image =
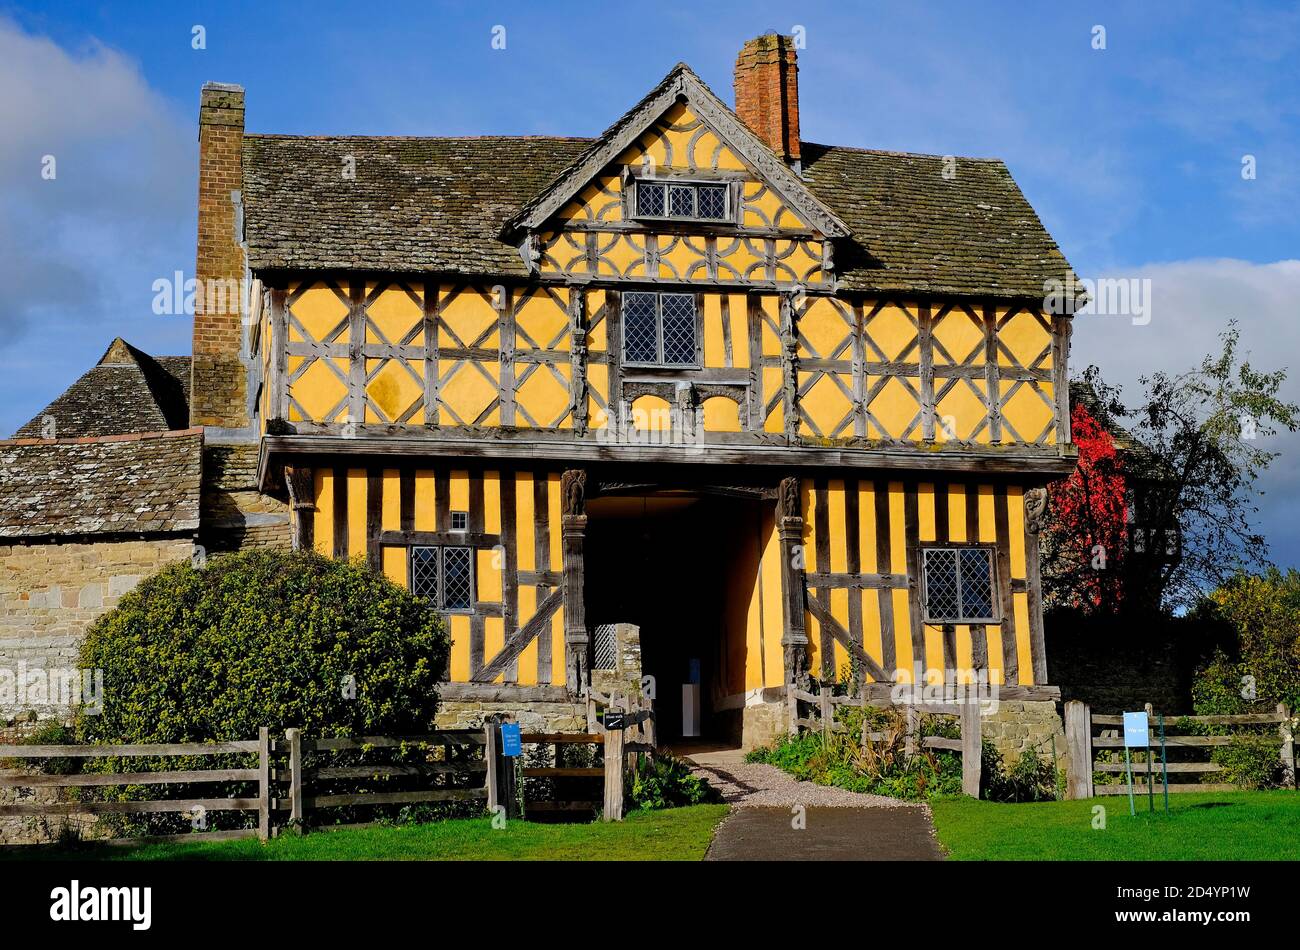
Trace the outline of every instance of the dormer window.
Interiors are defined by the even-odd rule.
[[[729,185],[723,184],[642,179],[635,182],[635,218],[715,222],[727,221],[730,217]]]

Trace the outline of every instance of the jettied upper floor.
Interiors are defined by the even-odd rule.
[[[201,109],[200,280],[250,279],[243,314],[222,313],[201,295],[195,325],[195,422],[262,439],[262,457],[299,452],[393,452],[400,444],[487,456],[647,462],[725,462],[1020,473],[1038,479],[1070,468],[1067,362],[1071,315],[1046,311],[1045,293],[1073,279],[1067,262],[1000,161],[892,153],[801,142],[792,49],[786,70],[737,72],[737,110],[730,109],[684,63],[677,66],[631,110],[595,139],[526,136],[458,138],[322,137],[245,134],[242,89],[208,84]]]

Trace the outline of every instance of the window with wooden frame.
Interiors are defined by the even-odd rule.
[[[726,183],[687,181],[670,179],[637,179],[633,188],[632,216],[639,219],[691,221],[710,223],[729,223],[733,219],[731,187]]]
[[[922,548],[922,601],[925,622],[937,624],[958,623],[998,623],[997,604],[993,552],[989,546],[946,546]]]
[[[474,550],[467,546],[416,546],[409,549],[409,588],[415,595],[424,599],[436,610],[447,612],[472,612],[474,602]]]
[[[698,367],[700,362],[699,304],[694,293],[625,292],[622,296],[623,363],[632,365],[666,367]]]

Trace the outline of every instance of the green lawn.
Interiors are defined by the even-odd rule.
[[[310,860],[701,860],[712,838],[714,828],[728,810],[726,805],[702,805],[631,814],[622,823],[544,824],[513,820],[503,829],[493,829],[490,819],[457,819],[424,824],[314,832],[305,836],[283,835],[264,844],[254,839],[206,843],[155,844],[132,848],[89,845],[72,851],[44,852],[40,857],[115,860],[258,860],[281,861]],[[23,857],[16,847],[6,857]]]
[[[1300,793],[1293,791],[1258,792],[1196,793],[1170,795],[1170,814],[1163,814],[1161,796],[1156,795],[1156,813],[1148,814],[1146,797],[1137,801],[1137,817],[1130,817],[1127,797],[1020,804],[1001,804],[962,798],[945,798],[931,803],[938,838],[954,860],[1300,860]],[[1105,806],[1105,829],[1093,829],[1093,807]]]

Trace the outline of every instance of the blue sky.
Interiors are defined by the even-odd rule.
[[[1185,367],[1209,350],[1229,316],[1240,320],[1246,345],[1261,366],[1289,365],[1300,380],[1300,214],[1300,4],[969,3],[916,0],[896,3],[524,4],[425,2],[404,4],[56,3],[0,5],[0,281],[12,290],[0,319],[0,435],[19,427],[91,364],[116,334],[154,353],[188,353],[188,321],[151,314],[152,281],[193,267],[198,89],[205,79],[246,86],[249,130],[292,133],[478,134],[596,134],[628,108],[678,60],[685,60],[728,102],[735,52],[753,34],[802,27],[807,46],[800,52],[802,133],[808,141],[910,151],[1003,158],[1080,275],[1151,278],[1154,318],[1144,327],[1118,317],[1079,318],[1072,360],[1077,367],[1092,361],[1131,390],[1141,372]],[[1285,454],[1267,480],[1261,520],[1279,562],[1300,565],[1300,468],[1293,462],[1300,440],[1285,437],[1275,444]],[[40,179],[41,157],[56,155],[57,180]],[[492,49],[492,29],[505,26],[506,49]],[[1256,178],[1242,179],[1242,159],[1254,155]],[[206,49],[191,48],[195,25],[205,28]],[[1105,29],[1105,49],[1094,49],[1095,27]]]

